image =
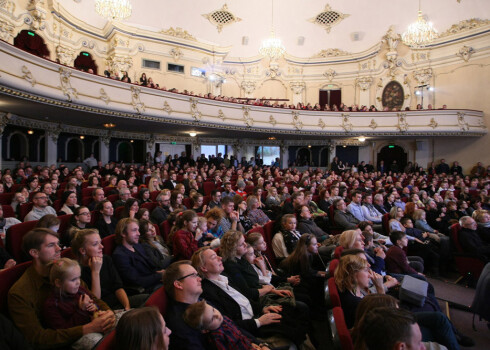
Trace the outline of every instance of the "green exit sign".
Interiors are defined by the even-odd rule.
[[[34,37],[35,35],[35,33],[30,31],[26,32],[29,33],[27,34]]]
[[[387,147],[391,149],[396,147],[393,145],[390,145]]]
[[[174,142],[171,142],[172,145],[176,145],[178,143]]]

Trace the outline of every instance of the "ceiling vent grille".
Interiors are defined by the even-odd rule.
[[[203,18],[204,17],[209,20],[210,23],[214,25],[217,29],[220,34],[224,26],[237,22],[241,21],[241,19],[237,17],[231,12],[228,9],[226,3],[221,9],[213,11],[207,14],[203,14]]]
[[[344,19],[350,15],[348,14],[344,14],[336,10],[333,10],[330,5],[327,4],[324,10],[318,14],[313,18],[308,21],[319,25],[325,28],[328,34],[330,32],[331,28],[339,23]]]

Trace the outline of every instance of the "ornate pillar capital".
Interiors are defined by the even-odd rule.
[[[368,90],[371,86],[373,82],[373,78],[370,76],[366,76],[368,77],[361,77],[357,79],[356,80],[356,85],[363,91],[364,91]]]
[[[75,51],[67,47],[60,45],[56,46],[56,51],[57,57],[60,63],[67,66],[72,66],[74,65],[75,55]]]
[[[291,82],[290,85],[292,92],[297,95],[301,94],[305,89],[306,86],[304,82]]]

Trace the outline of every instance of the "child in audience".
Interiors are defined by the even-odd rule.
[[[47,327],[54,329],[65,329],[88,324],[95,318],[106,312],[112,312],[104,302],[98,299],[83,285],[81,285],[81,270],[77,261],[66,258],[62,258],[54,261],[51,265],[49,277],[51,283],[53,287],[53,293],[45,300],[43,311],[43,317]],[[99,333],[88,332],[76,342],[72,345],[72,349],[92,349],[104,335]]]
[[[387,251],[385,260],[386,268],[389,273],[406,274],[420,274],[421,276],[424,269],[423,259],[419,257],[412,257],[408,258],[404,250],[408,246],[408,241],[406,233],[401,231],[392,231],[390,234],[390,239],[393,244],[393,246]]]
[[[215,348],[219,350],[224,349],[249,350],[256,349],[258,350],[267,348],[256,344],[252,343],[250,339],[242,333],[228,317],[224,316],[216,309],[212,307],[203,300],[189,306],[184,313],[183,317],[185,322],[191,327],[202,331],[202,333],[206,333],[208,342]]]

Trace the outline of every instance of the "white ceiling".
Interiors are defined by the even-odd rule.
[[[378,43],[391,25],[395,26],[396,32],[402,33],[408,25],[416,20],[419,0],[274,0],[274,19],[276,36],[282,39],[288,53],[298,57],[310,57],[323,49],[335,48],[354,53],[366,50]],[[262,40],[268,37],[271,29],[271,0],[232,0],[226,1],[229,11],[242,20],[224,27],[221,33],[202,15],[218,10],[225,4],[225,0],[131,0],[133,8],[132,16],[125,20],[125,24],[154,31],[176,27],[183,28],[202,42],[232,48],[228,57],[249,57],[256,56]],[[490,19],[490,0],[421,0],[422,13],[431,21],[440,33],[460,21],[473,18]],[[107,21],[94,12],[94,0],[59,0],[60,4],[73,15],[91,25],[102,29]],[[327,3],[336,11],[351,15],[333,27],[329,34],[323,27],[308,21],[324,10]],[[362,40],[352,41],[351,34],[358,31]],[[242,36],[246,36],[250,39],[247,46],[242,45]],[[300,35],[305,38],[303,47],[297,44]]]

